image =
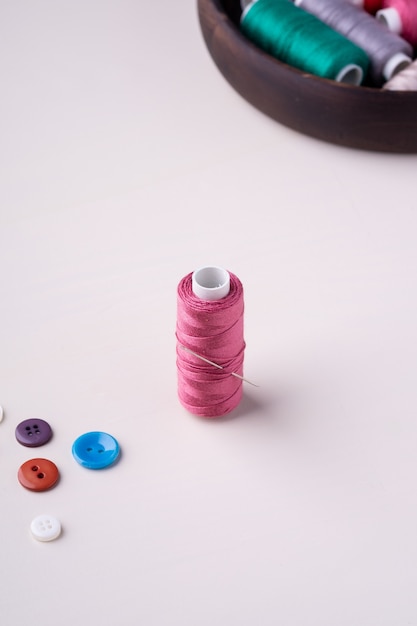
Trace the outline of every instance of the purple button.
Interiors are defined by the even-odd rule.
[[[48,442],[52,436],[52,430],[49,424],[43,420],[35,418],[31,418],[23,421],[16,427],[15,434],[17,441],[21,444],[28,447],[38,447]]]

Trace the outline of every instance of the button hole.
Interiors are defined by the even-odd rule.
[[[33,469],[31,470],[35,472],[39,470],[39,467],[35,465],[34,467],[33,465],[31,469]]]
[[[89,446],[87,449],[87,452],[91,452],[92,450],[91,446],[90,448]]]
[[[37,476],[39,479],[43,479],[45,476],[46,475],[42,472],[41,472],[37,474]]]

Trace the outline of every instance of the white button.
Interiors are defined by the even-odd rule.
[[[4,415],[4,411],[2,407],[0,405],[0,423],[3,419]]]
[[[31,530],[33,537],[39,541],[51,541],[55,539],[60,535],[61,531],[61,525],[59,521],[55,518],[51,516],[45,514],[36,517],[32,520],[31,525]]]

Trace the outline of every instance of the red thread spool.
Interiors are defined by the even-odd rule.
[[[381,8],[383,0],[350,0],[351,4],[353,4],[371,14],[374,14]]]
[[[363,0],[363,5],[365,10],[371,14],[375,14],[381,7],[382,0]]]
[[[196,415],[207,417],[217,417],[227,414],[237,407],[242,397],[243,362],[245,345],[243,334],[243,314],[244,310],[243,287],[238,277],[219,267],[205,267],[187,275],[180,281],[177,291],[177,323],[176,327],[177,353],[178,394],[181,404],[190,412]]]

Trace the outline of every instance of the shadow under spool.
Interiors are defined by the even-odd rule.
[[[262,112],[278,122],[297,131],[324,141],[352,148],[389,153],[417,153],[417,92],[392,91],[369,87],[343,84],[302,72],[272,57],[257,47],[240,32],[239,23],[241,13],[240,0],[197,0],[200,26],[208,50],[213,60],[224,77],[243,98]]]

